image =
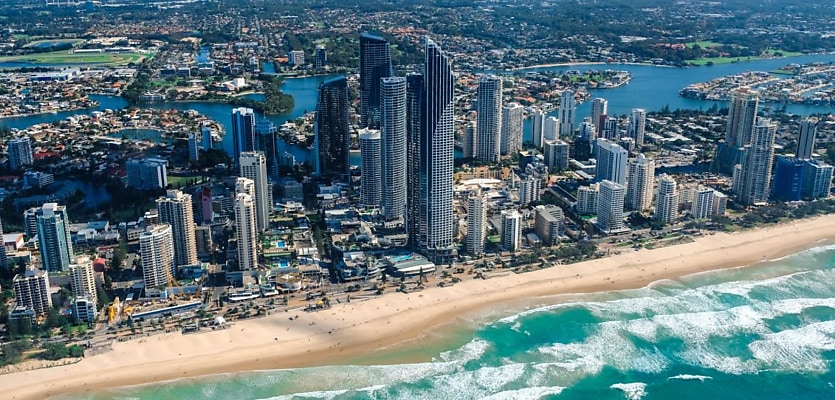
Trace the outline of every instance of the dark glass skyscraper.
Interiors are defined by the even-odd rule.
[[[406,76],[407,84],[406,111],[407,121],[406,125],[407,145],[407,199],[406,223],[409,245],[413,248],[419,248],[420,228],[420,186],[420,164],[421,160],[420,153],[420,145],[422,118],[422,107],[424,88],[424,80],[422,74],[410,74]]]
[[[424,98],[422,109],[422,121],[420,143],[420,228],[419,245],[436,264],[448,263],[452,253],[454,224],[453,215],[454,122],[454,79],[450,60],[434,42],[427,38],[425,48]]]
[[[380,97],[380,82],[382,78],[392,76],[391,55],[389,43],[384,38],[368,33],[361,33],[360,38],[360,76],[359,80],[360,86],[360,127],[366,127],[374,129],[380,129],[381,120]]]
[[[324,82],[320,85],[316,111],[315,128],[315,171],[321,175],[348,175],[350,166],[349,159],[350,132],[349,119],[349,98],[347,81],[345,77],[339,77]]]
[[[241,151],[242,152],[257,150],[257,138],[255,132],[255,115],[253,110],[249,108],[245,108],[241,107],[232,109],[232,122],[233,148],[234,154],[230,155],[237,167]]]

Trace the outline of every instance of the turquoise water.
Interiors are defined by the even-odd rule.
[[[647,288],[553,298],[559,304],[533,309],[484,323],[467,335],[466,344],[434,354],[433,361],[411,364],[356,366],[335,366],[240,373],[120,389],[78,399],[485,399],[835,399],[835,246],[817,248],[759,266],[700,274],[673,281],[661,281]]]

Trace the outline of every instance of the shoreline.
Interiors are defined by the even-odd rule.
[[[694,242],[651,250],[642,250],[584,262],[485,280],[467,279],[451,287],[427,289],[406,294],[392,293],[363,302],[345,303],[314,313],[301,313],[293,320],[288,319],[295,313],[282,313],[259,319],[239,322],[226,329],[193,335],[174,333],[114,343],[112,351],[89,357],[76,364],[40,370],[19,372],[0,376],[8,399],[38,399],[63,394],[95,392],[111,388],[155,383],[177,379],[247,371],[341,364],[363,357],[372,357],[416,344],[438,329],[453,326],[474,317],[481,319],[548,302],[550,295],[597,292],[643,287],[664,279],[672,279],[696,273],[747,266],[784,257],[812,247],[820,247],[822,240],[835,238],[835,214],[737,233],[718,233],[697,238]]]

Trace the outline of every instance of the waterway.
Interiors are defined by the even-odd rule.
[[[606,98],[609,102],[609,113],[617,115],[627,114],[634,108],[644,108],[651,111],[658,111],[666,106],[672,109],[709,109],[715,104],[723,108],[726,103],[683,98],[677,94],[680,89],[693,83],[707,81],[721,76],[750,71],[772,71],[790,63],[826,62],[835,60],[835,55],[810,55],[780,59],[759,60],[706,67],[680,68],[670,68],[641,65],[607,64],[532,68],[524,71],[558,71],[600,69],[614,69],[630,71],[633,80],[627,85],[613,89],[591,89],[592,96]],[[324,75],[308,77],[286,79],[282,87],[283,91],[294,96],[295,108],[284,114],[266,116],[270,120],[278,125],[315,110],[318,84],[335,76]],[[0,126],[21,129],[39,123],[48,123],[81,114],[88,114],[98,110],[123,108],[128,104],[124,99],[112,96],[92,95],[91,97],[100,103],[99,107],[85,110],[0,119]],[[231,105],[205,102],[173,102],[141,105],[143,108],[195,110],[221,123],[227,132],[231,132]],[[833,113],[833,107],[805,105],[787,105],[786,110],[791,113],[806,115],[814,113]],[[279,146],[280,151],[286,151],[294,155],[298,162],[311,161],[310,151],[306,148],[281,142]],[[590,114],[590,103],[578,105],[577,117],[579,121]],[[229,153],[233,150],[231,134],[226,134],[220,146]],[[531,129],[529,120],[525,120],[525,141],[530,141]],[[351,160],[355,165],[359,160],[356,154]],[[764,108],[777,106],[764,104]]]

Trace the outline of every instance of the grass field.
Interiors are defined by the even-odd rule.
[[[690,42],[685,44],[685,46],[689,48],[693,48],[696,45],[704,49],[704,48],[722,46],[723,44],[724,43],[720,43],[711,41],[701,41],[697,42]]]
[[[152,57],[152,54],[136,53],[124,53],[120,54],[112,53],[73,53],[69,51],[57,51],[52,52],[15,56],[0,57],[0,63],[7,62],[28,63],[33,65],[42,64],[79,65],[93,64],[117,66],[140,62],[147,57]]]
[[[687,60],[684,62],[698,66],[703,66],[709,63],[713,65],[727,64],[737,62],[753,61],[763,59],[763,57],[717,57],[713,58],[703,58],[692,60]],[[765,52],[772,55],[778,52],[782,54],[782,57],[792,57],[802,55],[802,53],[796,52],[789,52],[778,50],[769,50]]]
[[[188,176],[190,177],[168,175],[167,180],[168,184],[175,188],[185,188],[191,182],[196,182],[200,180],[200,176]]]

